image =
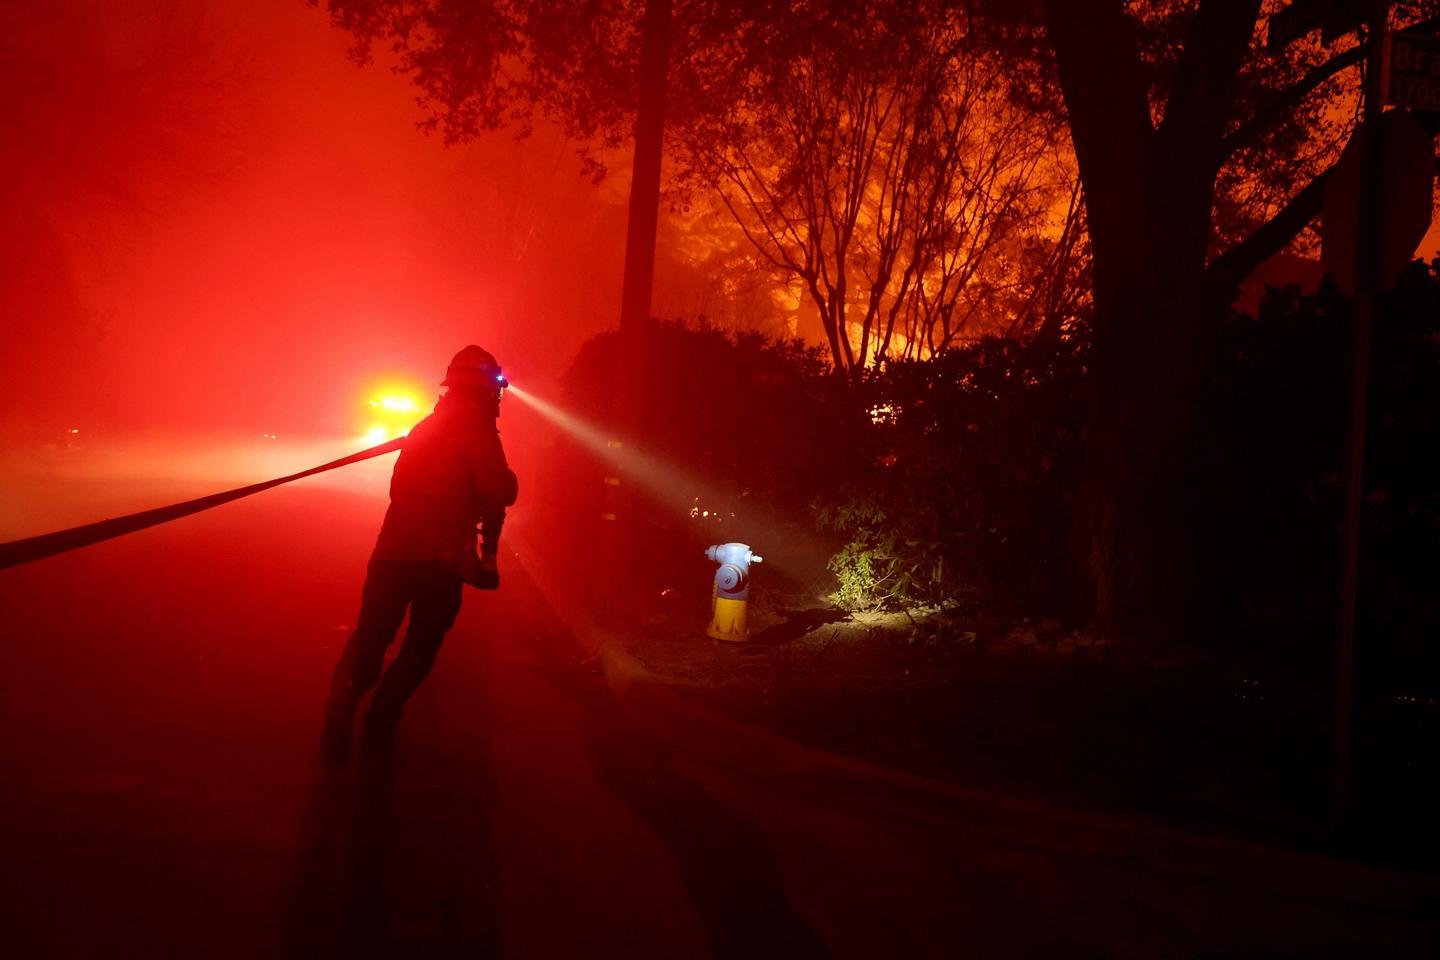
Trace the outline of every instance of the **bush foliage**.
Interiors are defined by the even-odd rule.
[[[1197,545],[1203,574],[1196,618],[1214,645],[1326,669],[1335,628],[1351,347],[1349,302],[1330,287],[1306,297],[1291,289],[1273,291],[1254,316],[1234,315],[1224,332],[1195,456]],[[1363,505],[1360,634],[1356,642],[1363,681],[1387,674],[1404,684],[1440,682],[1440,594],[1433,586],[1440,581],[1440,274],[1417,263],[1379,305],[1373,329]]]
[[[638,427],[647,447],[711,488],[722,488],[739,500],[756,497],[777,508],[803,508],[819,483],[846,463],[853,433],[847,418],[848,403],[841,383],[831,374],[824,350],[795,339],[775,340],[756,333],[729,333],[704,324],[692,325],[673,321],[655,324],[644,335],[646,379],[637,386],[641,420]],[[568,407],[596,420],[607,419],[616,400],[616,380],[623,367],[621,335],[605,332],[584,344],[563,382]]]
[[[643,440],[695,488],[678,497],[645,496],[646,554],[662,569],[694,553],[697,543],[743,538],[782,560],[819,549],[838,583],[835,599],[850,610],[943,602],[967,595],[1001,606],[1027,609],[1051,603],[1065,570],[1070,501],[1082,408],[1083,353],[1076,338],[1040,346],[992,338],[925,361],[897,361],[854,382],[833,372],[822,352],[801,344],[674,322],[658,324],[645,336],[648,374],[640,388]],[[564,383],[569,408],[597,421],[608,417],[621,364],[621,336],[607,332],[582,347]],[[679,509],[693,501],[708,513],[702,522]]]
[[[864,432],[864,466],[833,497],[816,501],[817,521],[847,538],[831,564],[840,584],[838,600],[852,609],[943,602],[970,595],[993,606],[1037,609],[1052,606],[1061,595],[1069,533],[1069,514],[1082,416],[1083,352],[1075,339],[1027,345],[996,338],[947,352],[932,360],[894,362],[867,376],[858,388],[869,416]]]

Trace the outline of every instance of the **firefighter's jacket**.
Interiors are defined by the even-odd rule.
[[[440,399],[433,413],[414,427],[407,437],[395,466],[390,487],[390,502],[374,552],[376,558],[402,560],[441,559],[454,564],[475,556],[477,522],[494,523],[517,498],[517,480],[507,463],[495,421],[494,409],[468,398],[449,396]]]

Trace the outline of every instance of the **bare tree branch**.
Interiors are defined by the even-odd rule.
[[[1228,297],[1260,264],[1285,248],[1297,234],[1319,214],[1323,199],[1324,185],[1331,173],[1327,171],[1316,177],[1293,197],[1279,213],[1238,244],[1213,259],[1206,269],[1206,288]]]

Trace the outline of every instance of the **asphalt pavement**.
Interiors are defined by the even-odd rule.
[[[801,746],[724,718],[651,682],[611,635],[599,664],[577,662],[598,641],[538,565],[507,554],[499,593],[467,592],[465,608],[391,750],[364,751],[343,771],[319,763],[318,738],[328,674],[354,620],[365,561],[384,507],[375,497],[302,484],[80,552],[0,573],[0,824],[0,945],[6,956],[343,957],[590,957],[1427,956],[1440,948],[1440,893],[1434,877],[1383,871],[1318,856],[1206,837],[900,774]]]

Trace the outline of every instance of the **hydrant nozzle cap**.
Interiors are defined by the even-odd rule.
[[[752,554],[749,544],[737,542],[712,545],[706,548],[706,557],[713,561],[722,564],[734,564],[745,570],[750,563],[757,562],[761,559]]]

